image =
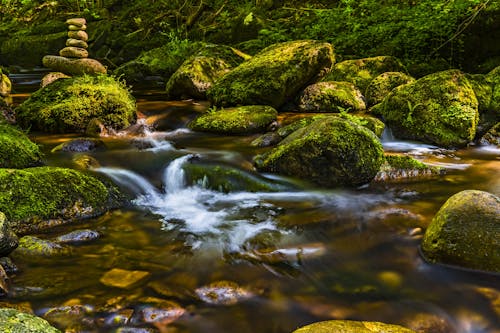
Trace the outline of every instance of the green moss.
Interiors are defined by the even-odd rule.
[[[500,227],[500,198],[487,192],[472,190],[466,190],[458,193],[449,198],[434,217],[425,234],[422,243],[422,250],[426,259],[432,262],[453,265],[468,268],[496,272],[500,272]]]
[[[23,132],[8,124],[0,124],[0,168],[24,168],[41,164],[41,160],[42,154],[38,146],[29,139]]]
[[[70,169],[51,167],[38,167],[20,170],[8,169],[0,169],[0,208],[12,223],[14,230],[22,232],[44,228],[43,222],[49,220],[67,221],[99,215],[117,205],[115,194],[110,190],[99,180],[89,175]]]
[[[300,111],[305,112],[327,112],[360,111],[366,108],[364,98],[360,91],[351,83],[347,82],[339,82],[329,81],[327,82],[320,82],[309,86],[300,94],[298,106]]]
[[[265,49],[250,59],[244,62],[216,82],[212,88],[208,90],[207,95],[210,101],[219,106],[242,105],[252,105],[257,104],[268,105],[278,108],[288,100],[294,97],[296,93],[324,71],[329,69],[334,60],[333,49],[330,44],[315,41],[305,40],[275,44]]]
[[[396,87],[404,84],[411,83],[415,81],[415,79],[408,75],[404,73],[400,72],[386,72],[377,76],[372,80],[367,87],[365,93],[366,100],[368,105],[374,105],[381,102],[385,96],[386,96]]]
[[[402,63],[397,58],[390,56],[379,56],[353,60],[345,60],[334,65],[330,73],[323,78],[322,81],[346,81],[352,83],[362,91],[364,91],[373,79],[377,76],[385,72],[406,72],[406,70]]]
[[[4,97],[9,95],[11,93],[12,85],[12,84],[8,76],[7,75],[2,73],[1,68],[0,69],[0,97],[4,96]]]
[[[410,156],[406,155],[401,155],[385,154],[385,163],[381,166],[380,170],[374,180],[377,182],[385,182],[394,181],[398,182],[405,181],[417,181],[422,179],[441,175],[444,173],[444,169],[437,167],[429,166]]]
[[[315,323],[299,328],[292,333],[330,333],[334,332],[351,333],[415,333],[415,331],[396,325],[388,324],[377,322],[356,321],[342,320],[333,320],[329,321],[325,321]]]
[[[17,310],[8,308],[0,308],[0,331],[6,333],[60,333],[59,330],[51,326],[47,321],[43,319],[30,314],[21,312]]]
[[[260,170],[294,176],[311,181],[323,186],[336,186],[340,185],[357,186],[371,181],[378,171],[383,161],[383,149],[378,139],[373,132],[357,124],[339,117],[330,117],[318,120],[303,128],[297,130],[283,140],[277,147],[262,155],[257,156],[254,161],[256,165]]]
[[[465,75],[456,69],[428,75],[412,83],[397,87],[385,98],[381,106],[376,111],[381,113],[387,125],[392,129],[395,136],[400,138],[413,139],[448,147],[463,146],[474,139],[479,116],[478,109],[478,102],[471,84]]]
[[[84,132],[89,122],[95,118],[99,120],[106,126],[117,130],[127,127],[136,121],[136,109],[135,100],[124,85],[111,77],[103,75],[97,76],[79,76],[69,79],[61,79],[33,93],[29,99],[15,109],[18,122],[21,126],[47,132],[63,133],[74,132]]]
[[[220,78],[234,67],[240,64],[244,59],[242,53],[228,46],[211,44],[207,44],[202,48],[196,54],[185,61],[170,78],[166,85],[167,96],[172,99],[183,97],[190,97],[200,99],[206,99],[206,91]]]
[[[224,134],[244,134],[264,131],[277,117],[277,111],[273,108],[269,106],[253,105],[245,106],[216,110],[207,112],[194,120],[188,126],[195,131],[203,131]]]
[[[57,256],[69,254],[70,252],[69,248],[66,248],[56,243],[46,240],[41,239],[33,236],[24,236],[19,239],[19,245],[17,249],[13,252],[13,256],[31,257],[52,256]]]
[[[257,192],[274,192],[286,189],[288,187],[283,184],[269,180],[256,173],[241,170],[231,166],[216,164],[202,163],[196,162],[194,163],[186,163],[183,167],[186,173],[187,183],[193,185],[195,184],[206,188],[226,193],[238,191]]]

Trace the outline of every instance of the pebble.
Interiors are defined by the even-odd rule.
[[[138,284],[148,278],[151,274],[145,271],[139,271],[137,270],[133,271],[115,268],[107,272],[101,277],[100,282],[105,285],[118,288],[127,289],[132,287]]]
[[[86,19],[84,18],[71,18],[66,21],[66,24],[70,25],[74,25],[80,27],[84,26],[86,23]]]
[[[88,48],[88,44],[84,41],[78,39],[70,38],[66,40],[66,46],[76,47],[81,48],[87,49]]]
[[[86,30],[87,26],[85,25],[80,26],[74,25],[72,25],[72,24],[68,26],[68,30],[75,31],[82,30]]]
[[[71,47],[66,47],[60,50],[59,52],[60,56],[71,58],[87,58],[89,54],[87,50],[83,48],[75,47],[69,46]]]
[[[88,35],[85,31],[79,30],[77,31],[68,31],[68,37],[71,38],[81,40],[87,42],[88,40]]]

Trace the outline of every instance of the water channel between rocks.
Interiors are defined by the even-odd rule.
[[[444,201],[463,189],[479,189],[500,195],[500,150],[475,147],[459,150],[445,150],[426,145],[384,138],[384,148],[389,151],[404,151],[425,162],[445,167],[448,171],[443,176],[416,182],[375,184],[352,190],[315,188],[298,180],[261,175],[283,186],[282,190],[272,193],[239,191],[225,193],[204,188],[201,183],[188,185],[181,165],[193,159],[236,168],[257,177],[251,170],[251,158],[262,149],[249,145],[255,136],[226,137],[190,132],[185,123],[207,108],[206,104],[189,101],[165,102],[156,92],[136,93],[143,125],[154,125],[155,131],[139,129],[103,138],[107,150],[88,153],[100,163],[94,172],[111,179],[134,197],[133,205],[75,225],[58,228],[37,236],[48,240],[77,229],[96,230],[101,236],[98,240],[74,246],[69,256],[30,261],[21,258],[14,261],[20,269],[11,280],[13,295],[5,302],[28,306],[61,329],[76,328],[84,332],[112,332],[121,327],[148,328],[162,332],[268,332],[285,333],[312,322],[334,318],[379,321],[407,326],[428,326],[436,332],[500,332],[500,276],[427,264],[420,258],[418,249],[423,231]],[[76,136],[33,134],[32,139],[43,146],[47,165],[74,167],[78,153],[50,152],[55,146]],[[103,284],[103,276],[116,268],[150,273],[147,278],[127,289]],[[202,295],[201,288],[220,281],[231,281],[239,286],[230,301],[215,304]],[[165,304],[175,302],[185,310],[180,317],[166,313]],[[157,311],[149,317],[163,316],[166,320],[146,320],[145,309],[155,302]],[[47,311],[58,307],[63,314],[49,316]],[[69,315],[61,306],[73,306],[75,310]],[[14,96],[17,102],[26,97],[19,94]]]

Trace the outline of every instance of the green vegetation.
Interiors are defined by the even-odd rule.
[[[44,227],[43,222],[47,220],[70,220],[95,216],[102,214],[109,209],[117,205],[114,189],[108,189],[101,181],[96,178],[75,170],[51,167],[38,167],[19,170],[11,169],[0,169],[0,211],[4,212],[16,232],[34,231]]]
[[[136,109],[135,100],[124,85],[112,77],[100,75],[95,77],[91,76],[80,76],[69,79],[60,79],[34,93],[22,104],[15,109],[18,122],[22,127],[41,131],[57,133],[84,132],[91,119],[98,119],[107,127],[115,129],[122,129],[134,123],[136,118]]]
[[[15,309],[5,308],[0,308],[0,331],[7,333],[23,333],[27,332],[34,333],[60,333],[59,330],[49,325],[47,321],[43,319],[27,313],[21,312]]]
[[[379,322],[356,321],[344,320],[333,320],[329,321],[325,321],[315,323],[299,328],[292,333],[325,333],[332,332],[355,333],[415,333],[415,331],[397,325],[387,324]]]
[[[0,124],[0,168],[24,168],[32,166],[40,165],[42,154],[38,146],[34,143],[21,131],[11,125],[5,124]]]

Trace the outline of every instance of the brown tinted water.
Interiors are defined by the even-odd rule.
[[[137,94],[143,123],[155,126],[154,132],[129,132],[103,138],[108,150],[89,154],[102,166],[96,171],[113,179],[136,198],[133,205],[75,225],[58,228],[37,236],[50,240],[77,229],[90,229],[101,233],[98,240],[71,246],[71,254],[63,257],[31,260],[13,257],[20,271],[11,278],[12,295],[2,301],[30,308],[63,330],[88,332],[142,332],[140,328],[160,332],[188,332],[197,333],[220,332],[288,332],[315,321],[331,319],[371,320],[399,324],[429,332],[478,332],[491,333],[500,331],[500,276],[428,264],[420,257],[418,249],[422,234],[432,217],[448,197],[464,189],[479,189],[500,195],[500,150],[475,147],[454,151],[386,139],[386,150],[403,150],[424,161],[447,167],[447,173],[440,177],[405,183],[372,184],[359,189],[319,189],[294,179],[279,179],[288,185],[282,191],[271,193],[254,193],[243,191],[223,193],[181,183],[183,163],[193,156],[208,162],[232,167],[251,175],[251,157],[262,150],[250,146],[253,137],[223,137],[186,131],[185,124],[208,106],[192,102],[164,102],[159,94]],[[34,134],[33,139],[44,147],[47,164],[74,167],[75,153],[51,153],[51,148],[73,136]],[[106,273],[116,268],[150,273],[148,277],[126,289],[106,285],[102,281]],[[214,304],[215,292],[204,298],[200,288],[219,281],[231,281],[240,286],[223,304]],[[172,305],[168,301],[175,302],[186,311],[182,314],[167,311]]]

